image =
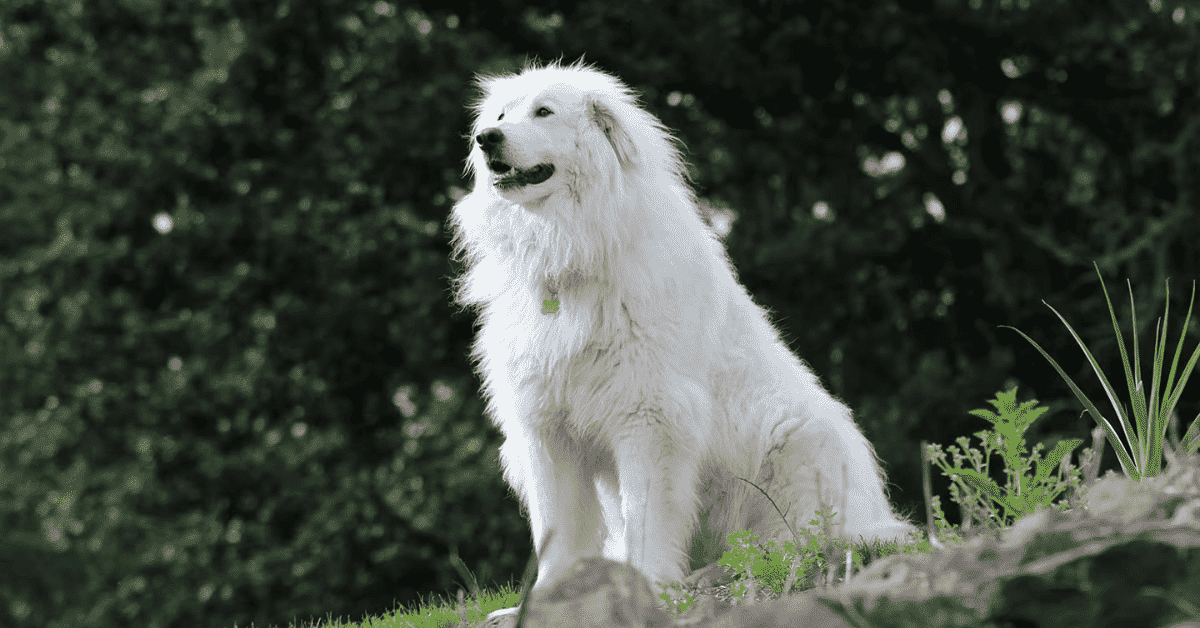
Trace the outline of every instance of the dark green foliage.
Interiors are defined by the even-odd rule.
[[[428,43],[404,18],[351,7],[212,3],[206,7],[59,5],[5,3],[0,13],[2,32],[0,130],[0,296],[6,319],[0,331],[0,511],[5,531],[0,586],[0,624],[38,626],[231,626],[380,612],[421,593],[452,588],[457,577],[446,557],[454,545],[483,578],[503,577],[525,563],[527,531],[495,468],[496,435],[487,428],[465,358],[470,321],[454,318],[447,298],[448,250],[441,226],[451,186],[460,184],[462,102],[470,96],[466,75],[450,58],[420,52]],[[164,235],[154,229],[158,214],[172,223]]]
[[[685,142],[701,196],[739,216],[727,241],[743,282],[775,314],[791,344],[853,408],[887,463],[899,501],[916,504],[920,438],[944,443],[974,428],[965,412],[1011,377],[1046,401],[1068,393],[1048,365],[999,323],[1024,329],[1054,356],[1069,356],[1073,346],[1040,305],[1043,298],[1074,322],[1101,362],[1114,356],[1104,303],[1089,275],[1092,259],[1109,277],[1131,277],[1139,303],[1158,304],[1166,276],[1186,281],[1196,273],[1194,201],[1197,146],[1197,12],[1170,4],[997,0],[856,3],[588,2],[551,11],[515,3],[262,2],[249,0],[68,2],[0,2],[0,566],[0,626],[230,626],[375,613],[457,585],[451,550],[486,583],[518,573],[530,546],[527,527],[497,472],[496,445],[466,359],[473,319],[450,304],[446,211],[470,183],[461,177],[473,73],[518,68],[526,57],[587,59],[625,78]],[[1039,428],[1086,434],[1087,420],[1051,416]],[[902,171],[875,176],[881,159],[894,150],[906,159]],[[943,124],[960,116],[967,134],[942,143]],[[1000,118],[1010,100],[1023,104],[1015,125]],[[1184,392],[1182,414],[1195,413],[1195,393]]]

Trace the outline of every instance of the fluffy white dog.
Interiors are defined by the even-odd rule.
[[[797,530],[806,525],[819,507],[833,506],[839,535],[896,539],[913,531],[890,507],[872,447],[857,428],[847,407],[827,393],[813,373],[789,349],[737,280],[720,242],[701,220],[672,137],[657,118],[640,108],[629,89],[612,76],[579,64],[526,69],[518,75],[483,78],[468,168],[475,186],[452,210],[456,255],[466,254],[467,268],[458,285],[459,302],[479,307],[481,326],[474,350],[493,420],[506,438],[499,452],[505,477],[527,509],[538,558],[537,589],[552,583],[583,556],[628,561],[655,582],[679,581],[688,569],[720,556],[727,534],[750,527],[763,540],[791,540],[786,523],[749,480],[769,494]]]

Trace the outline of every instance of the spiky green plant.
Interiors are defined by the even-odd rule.
[[[1112,425],[1051,356],[1031,338],[1016,328],[1010,327],[1033,345],[1050,363],[1065,381],[1087,411],[1104,430],[1127,477],[1137,480],[1157,475],[1161,469],[1164,441],[1169,419],[1179,400],[1182,391],[1200,355],[1200,345],[1195,349],[1176,382],[1177,368],[1190,321],[1195,293],[1195,281],[1188,310],[1166,381],[1162,382],[1163,366],[1166,356],[1167,325],[1164,321],[1169,314],[1169,282],[1167,286],[1166,305],[1163,317],[1156,322],[1154,353],[1152,361],[1152,379],[1148,399],[1143,383],[1137,332],[1137,322],[1131,286],[1128,281],[1131,309],[1134,362],[1131,368],[1122,334],[1102,277],[1096,266],[1118,343],[1130,397],[1132,412],[1119,402],[1113,388],[1090,351],[1077,333],[1058,311],[1046,304],[1065,325],[1081,348],[1099,379],[1112,406],[1128,445],[1122,442]],[[1200,450],[1200,421],[1194,419],[1181,442],[1183,451],[1194,453]]]

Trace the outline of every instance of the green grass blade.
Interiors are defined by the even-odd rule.
[[[1007,326],[1000,326],[1011,329],[1019,334],[1037,349],[1060,375],[1080,402],[1091,415],[1098,425],[1104,429],[1108,439],[1112,445],[1126,476],[1135,480],[1140,479],[1140,474],[1124,445],[1109,422],[1052,357],[1031,338],[1015,327]],[[1111,401],[1112,397],[1111,388],[1100,372],[1100,377],[1105,384]]]
[[[1189,454],[1194,454],[1200,451],[1200,414],[1198,414],[1191,424],[1181,441],[1181,449]]]
[[[1163,402],[1160,410],[1161,424],[1156,432],[1157,442],[1161,444],[1165,436],[1168,421],[1175,408],[1200,355],[1200,344],[1196,348],[1179,377],[1177,384],[1174,378],[1176,365],[1182,352],[1184,339],[1190,326],[1190,318],[1193,310],[1195,291],[1195,284],[1193,281],[1193,289],[1185,321],[1181,330],[1166,388],[1163,392]],[[1187,436],[1193,439],[1189,441],[1185,436],[1183,449],[1193,454],[1200,446],[1200,427],[1197,427],[1197,421],[1193,421],[1187,432]]]
[[[1043,301],[1065,325],[1072,336],[1083,351],[1090,365],[1100,381],[1105,392],[1116,414],[1125,437],[1130,456],[1139,463],[1135,465],[1138,477],[1141,477],[1144,467],[1140,462],[1142,457],[1139,447],[1138,435],[1130,421],[1129,413],[1121,402],[1117,399],[1115,391],[1097,362],[1078,334],[1057,310]],[[1132,377],[1128,377],[1127,381],[1132,395],[1134,391],[1134,385]],[[1129,372],[1127,359],[1123,359],[1127,375]],[[1140,378],[1136,388],[1141,389]],[[1125,354],[1122,340],[1122,353]],[[1112,313],[1110,302],[1109,307]]]
[[[1131,286],[1129,288],[1133,329],[1133,346],[1134,360],[1133,369],[1131,369],[1128,355],[1121,330],[1107,290],[1106,285],[1095,261],[1094,266],[1100,282],[1115,334],[1118,341],[1118,346],[1135,416],[1137,416],[1137,393],[1141,386],[1140,353],[1138,346],[1136,315]],[[1126,432],[1126,438],[1129,439],[1130,435]]]
[[[1138,468],[1144,472],[1147,467],[1146,457],[1148,449],[1144,440],[1147,432],[1148,416],[1146,401],[1146,391],[1141,369],[1136,310],[1131,284],[1127,278],[1127,287],[1130,301],[1134,363],[1132,378],[1128,375],[1129,369],[1124,352],[1123,342],[1115,315],[1109,303],[1109,309],[1114,327],[1121,345],[1122,359],[1125,365],[1127,376],[1127,385],[1130,394],[1136,439],[1136,444],[1132,450],[1138,462]],[[1134,444],[1131,434],[1125,436]],[[1108,297],[1105,290],[1106,302]]]
[[[1133,302],[1133,285],[1126,279],[1126,287],[1129,292],[1129,319],[1134,328],[1129,332],[1133,337],[1133,377],[1129,377],[1129,364],[1124,353],[1124,347],[1121,348],[1121,359],[1126,367],[1126,384],[1129,389],[1129,404],[1133,410],[1134,424],[1138,429],[1139,445],[1141,445],[1140,439],[1146,432],[1146,386],[1141,377],[1141,349],[1138,345],[1138,308]],[[1109,315],[1112,319],[1112,330],[1116,331],[1118,341],[1124,345],[1123,337],[1111,304],[1109,304]],[[1146,454],[1145,447],[1139,447],[1139,454]],[[1106,290],[1104,296],[1105,301],[1109,299],[1109,294]],[[1100,277],[1100,286],[1104,286],[1104,277]],[[1142,461],[1142,468],[1145,468],[1145,461]]]
[[[1152,382],[1149,401],[1149,414],[1148,429],[1138,434],[1142,440],[1143,452],[1147,452],[1149,458],[1144,461],[1147,476],[1156,476],[1161,468],[1162,456],[1162,441],[1160,425],[1165,426],[1167,422],[1160,412],[1160,393],[1159,388],[1163,370],[1163,363],[1165,355],[1169,307],[1169,299],[1167,308],[1164,312],[1164,317],[1157,322],[1155,331],[1156,343],[1154,348]],[[1159,333],[1161,325],[1161,336]]]
[[[1169,398],[1165,402],[1163,409],[1165,417],[1169,418],[1170,414],[1174,409],[1189,378],[1200,356],[1200,345],[1198,345],[1189,360],[1180,376],[1177,388],[1171,391]],[[1162,433],[1165,434],[1166,426],[1166,420],[1161,427]]]
[[[1175,359],[1171,361],[1171,370],[1170,375],[1166,376],[1166,388],[1163,390],[1175,390],[1175,368],[1180,362],[1180,355],[1183,351],[1183,340],[1188,334],[1188,325],[1192,320],[1192,307],[1195,303],[1196,297],[1196,282],[1192,281],[1192,298],[1188,299],[1188,315],[1183,318],[1183,328],[1180,332],[1180,342],[1175,347]],[[1170,299],[1171,294],[1169,285],[1166,289],[1166,298]],[[1163,393],[1163,400],[1171,395]]]
[[[1127,384],[1131,399],[1131,408],[1136,421],[1139,416],[1144,417],[1144,404],[1139,412],[1138,396],[1141,390],[1140,354],[1137,337],[1136,310],[1130,285],[1129,290],[1133,328],[1134,358],[1134,368],[1131,370],[1125,343],[1105,283],[1096,263],[1093,264],[1100,282],[1117,340]],[[1140,463],[1142,457],[1140,444],[1137,439],[1137,433],[1131,433],[1131,427],[1123,407],[1115,398],[1115,394],[1080,338],[1060,314],[1050,307],[1068,328],[1091,362],[1094,369],[1104,384],[1105,390],[1120,420],[1126,440],[1130,445],[1130,452],[1139,462],[1138,468],[1139,472],[1143,467]]]
[[[1195,282],[1193,282],[1193,288],[1188,310],[1174,356],[1163,393],[1162,409],[1159,416],[1168,417],[1176,404],[1190,374],[1190,370],[1180,378],[1178,388],[1175,387],[1176,379],[1175,380],[1176,370],[1190,323],[1190,319],[1193,309],[1195,293]],[[1166,424],[1165,418],[1161,428],[1165,434]]]

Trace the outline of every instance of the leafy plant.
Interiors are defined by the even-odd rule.
[[[759,545],[757,536],[748,530],[740,532],[728,535],[730,549],[723,554],[719,563],[740,576],[733,586],[733,593],[739,597],[745,595],[751,581],[755,581],[765,587],[779,593],[790,566],[797,555],[797,545],[789,541],[784,543],[784,547],[780,550],[773,541],[763,545]]]
[[[671,582],[669,583],[662,583],[664,590],[659,594],[659,598],[666,603],[668,612],[673,616],[677,618],[695,605],[698,599],[680,582]]]
[[[999,527],[1009,525],[1019,516],[1034,512],[1039,506],[1049,506],[1062,492],[1079,485],[1079,470],[1070,465],[1069,454],[1082,443],[1082,439],[1070,439],[1059,442],[1051,452],[1042,458],[1043,443],[1038,443],[1027,456],[1024,435],[1031,424],[1046,412],[1048,408],[1038,408],[1036,399],[1017,404],[1015,386],[1007,392],[998,392],[994,400],[988,400],[1000,414],[983,409],[974,410],[970,413],[992,423],[992,430],[975,433],[983,448],[982,452],[969,446],[969,439],[965,436],[957,439],[958,446],[951,445],[947,449],[954,463],[947,462],[947,454],[938,443],[927,445],[927,457],[952,480],[951,495],[966,511]],[[988,474],[993,454],[999,454],[1005,465],[1006,482],[1002,488]]]
[[[1136,480],[1157,475],[1161,469],[1164,439],[1169,420],[1185,385],[1200,355],[1200,345],[1193,353],[1176,382],[1177,367],[1190,321],[1195,293],[1194,281],[1189,307],[1166,381],[1162,382],[1167,336],[1167,329],[1164,320],[1169,314],[1169,282],[1167,286],[1165,314],[1156,323],[1151,385],[1148,399],[1143,384],[1137,333],[1137,322],[1131,286],[1128,281],[1131,310],[1134,362],[1131,368],[1122,334],[1103,280],[1096,266],[1118,343],[1132,406],[1132,414],[1116,397],[1116,393],[1091,353],[1073,328],[1057,310],[1046,304],[1066,326],[1083,351],[1102,384],[1121,426],[1128,448],[1120,439],[1110,423],[1049,354],[1032,339],[1016,328],[1010,327],[1033,345],[1052,365],[1093,418],[1104,430],[1119,459],[1125,475]],[[1183,450],[1191,454],[1200,450],[1200,415],[1197,415],[1181,442]]]

